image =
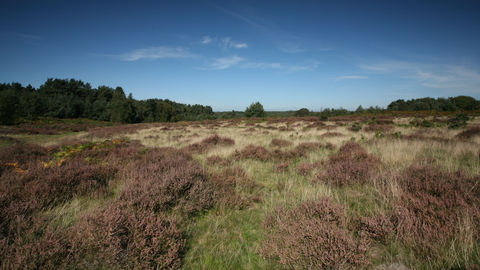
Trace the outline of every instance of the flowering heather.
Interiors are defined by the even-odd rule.
[[[237,150],[232,154],[233,158],[237,160],[244,159],[256,159],[262,161],[266,161],[270,158],[270,154],[268,150],[265,148],[261,146],[257,146],[250,144],[243,149],[239,151]]]
[[[205,139],[198,143],[194,143],[187,146],[184,149],[189,152],[193,154],[199,154],[207,152],[213,148],[217,146],[230,146],[235,144],[235,140],[225,137],[221,137],[216,134]]]
[[[272,147],[278,147],[278,148],[291,146],[293,143],[293,142],[281,139],[272,139],[272,140],[269,146]]]
[[[213,155],[215,156],[211,156],[207,157],[207,164],[212,165],[226,166],[230,166],[233,162],[232,160],[225,158],[219,157],[221,156]]]
[[[473,126],[475,127],[471,127],[459,133],[454,137],[458,138],[463,139],[469,139],[478,136],[480,136],[480,126]]]
[[[71,229],[71,248],[78,258],[82,258],[81,262],[85,263],[84,267],[93,268],[138,269],[178,269],[181,264],[181,257],[185,250],[185,236],[179,229],[175,220],[162,214],[157,214],[147,211],[132,211],[113,203],[105,209],[83,216],[79,222]]]
[[[368,254],[369,240],[357,235],[348,229],[347,220],[343,206],[333,202],[328,198],[321,198],[314,201],[308,201],[291,210],[280,208],[265,218],[263,225],[267,234],[261,249],[261,255],[269,259],[277,261],[286,269],[369,269],[371,265]]]
[[[478,241],[480,234],[480,214],[477,209],[480,202],[480,189],[477,184],[479,180],[478,176],[472,178],[460,171],[451,173],[429,165],[424,166],[411,166],[401,175],[398,181],[404,190],[397,202],[391,218],[396,230],[396,234],[405,245],[412,245],[414,252],[419,256],[426,258],[440,258],[445,256],[445,247],[455,244],[459,236],[472,237],[471,241]],[[461,259],[468,266],[470,255]],[[472,249],[465,246],[466,252],[470,253]]]
[[[318,171],[314,177],[313,182],[324,182],[339,187],[353,185],[357,183],[363,184],[371,181],[377,169],[380,165],[380,159],[367,153],[366,150],[357,143],[353,142],[348,142],[342,146],[337,153],[330,155],[329,162],[326,166],[325,171]]]
[[[206,210],[212,206],[214,202],[214,190],[200,166],[192,158],[188,153],[171,148],[154,148],[148,150],[139,160],[129,165],[124,171],[125,183],[124,187],[119,195],[119,199],[140,210],[148,210],[156,212],[161,212],[174,210],[189,215]]]

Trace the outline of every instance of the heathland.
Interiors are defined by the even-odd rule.
[[[148,123],[123,125],[87,120],[38,120],[14,126],[1,126],[0,134],[0,269],[480,269],[480,121],[473,113],[392,113],[385,115],[360,114],[329,118],[322,122],[319,117],[245,118],[168,123]]]

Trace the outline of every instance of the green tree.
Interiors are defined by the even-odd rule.
[[[364,113],[365,111],[365,109],[360,105],[359,105],[356,110],[355,113],[360,114]]]
[[[17,113],[18,103],[19,101],[18,96],[13,89],[8,89],[10,90],[4,90],[0,92],[0,124],[5,125],[9,125],[14,124],[15,121],[18,117]]]
[[[256,103],[252,103],[249,107],[246,108],[245,113],[245,117],[266,117],[267,114],[266,113],[263,106],[260,102],[254,102]]]
[[[114,91],[110,105],[111,110],[110,121],[114,122],[123,123],[133,123],[135,115],[135,110],[133,106],[133,98],[131,93],[127,99],[124,92],[121,87],[117,87]]]
[[[310,116],[310,112],[307,108],[303,108],[299,110],[294,112],[293,116],[299,117],[303,117]]]

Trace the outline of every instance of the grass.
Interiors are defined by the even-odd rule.
[[[143,166],[140,158],[158,147],[179,149],[199,164],[199,173],[212,181],[217,201],[211,208],[188,216],[177,216],[176,211],[154,212],[177,220],[177,227],[184,233],[185,245],[175,250],[183,251],[180,264],[171,264],[182,269],[288,269],[297,267],[288,263],[289,247],[282,246],[281,240],[296,244],[298,225],[288,216],[298,214],[303,218],[298,221],[305,226],[319,225],[305,230],[321,241],[323,231],[317,228],[334,223],[306,215],[302,211],[314,211],[320,202],[329,207],[341,206],[346,218],[327,231],[347,248],[351,243],[362,243],[368,250],[355,253],[359,268],[391,269],[405,267],[412,269],[477,269],[480,265],[480,225],[478,185],[480,170],[480,135],[463,139],[456,136],[465,129],[480,125],[477,118],[464,129],[454,130],[440,123],[428,129],[410,125],[411,117],[393,118],[394,126],[385,132],[351,129],[353,124],[365,126],[369,123],[347,122],[325,122],[318,125],[298,117],[292,122],[288,119],[210,121],[172,124],[147,124],[111,127],[72,134],[17,136],[17,140],[26,140],[45,146],[79,141],[94,142],[128,137],[132,143],[105,150],[87,149],[84,155],[102,166],[115,166],[120,169],[108,186],[108,197],[73,195],[72,199],[38,212],[47,218],[47,223],[68,231],[70,227],[75,228],[80,217],[87,216],[113,202],[120,204],[122,191],[134,165]],[[436,175],[442,179],[458,179],[463,194],[453,195],[444,190],[444,199],[431,198],[432,204],[436,204],[440,212],[420,212],[422,216],[416,216],[415,204],[422,193],[430,194],[428,189],[436,185],[416,187],[420,193],[409,193],[410,185],[422,177],[422,173]],[[434,230],[442,222],[437,218],[446,213],[449,217],[450,236],[433,240],[422,238],[422,231],[405,223],[422,224],[418,217],[428,218],[426,230]],[[369,166],[352,156],[335,157],[346,143],[353,143],[373,158]],[[304,254],[321,247],[328,247],[332,256],[348,256],[343,250],[337,250],[326,242],[319,246],[302,242],[306,253],[296,252],[297,260],[304,260]],[[239,155],[249,144],[265,150],[263,158]],[[322,147],[308,150],[302,155],[288,155],[297,151],[300,144],[318,142]],[[267,243],[278,248],[278,258],[262,250]],[[368,178],[350,182],[357,171],[368,172]],[[448,202],[449,196],[456,196],[452,207],[443,209],[442,202]],[[318,268],[318,261],[306,261],[302,268]],[[345,176],[350,180],[336,184],[326,180]],[[334,166],[343,166],[349,170],[347,174],[333,175],[339,172]],[[223,143],[210,140],[214,135],[234,143]],[[119,213],[126,213],[136,208],[127,204]],[[270,217],[276,217],[275,225],[268,227]],[[214,155],[218,161],[229,161],[216,163],[208,162]],[[345,263],[333,267],[348,268]],[[116,155],[109,156],[110,151],[119,151]],[[14,169],[5,166],[9,173]]]

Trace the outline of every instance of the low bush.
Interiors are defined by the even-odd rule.
[[[228,167],[221,171],[210,174],[210,179],[216,188],[216,191],[218,195],[218,204],[224,206],[234,209],[242,209],[249,206],[253,202],[249,199],[253,198],[251,195],[259,185],[255,182],[253,178],[246,173],[245,170],[238,166]]]
[[[366,150],[357,143],[353,142],[348,142],[340,148],[338,152],[329,156],[329,161],[324,171],[318,171],[314,177],[312,182],[323,182],[338,187],[349,186],[356,184],[363,184],[371,181],[381,163],[379,158],[367,153]]]
[[[175,210],[180,214],[184,214],[191,215],[205,210],[209,208],[214,204],[215,194],[213,187],[197,162],[194,161],[190,155],[183,151],[170,148],[151,148],[142,157],[125,168],[123,173],[125,180],[125,185],[119,195],[119,199],[139,210],[149,210],[155,212],[159,212]]]
[[[230,146],[235,144],[234,140],[229,138],[223,137],[221,137],[215,134],[201,141],[202,142],[192,144],[185,147],[184,149],[189,152],[193,154],[198,154],[205,153],[216,146]]]
[[[265,218],[263,225],[266,232],[266,237],[262,245],[261,252],[262,256],[280,263],[286,269],[368,269],[371,265],[368,254],[369,240],[349,230],[344,208],[340,205],[333,202],[328,198],[321,198],[314,201],[308,201],[291,210],[280,208]]]
[[[248,145],[243,149],[239,151],[237,149],[232,155],[232,157],[237,160],[244,159],[256,159],[262,161],[266,161],[270,158],[270,154],[268,150],[265,148],[261,146],[256,146],[252,144]]]
[[[278,147],[278,148],[291,146],[293,143],[293,142],[285,140],[279,139],[272,139],[272,140],[269,146],[272,147]]]
[[[296,169],[297,173],[301,174],[302,175],[307,175],[311,173],[311,171],[320,166],[320,163],[318,162],[314,162],[316,163],[303,163],[297,166]]]
[[[475,251],[473,244],[479,240],[480,232],[480,214],[477,209],[480,202],[480,188],[477,184],[479,179],[469,177],[461,171],[450,173],[430,165],[412,166],[406,169],[398,181],[404,191],[400,196],[392,213],[391,219],[396,231],[397,237],[407,246],[411,247],[416,256],[436,261],[435,268],[448,268],[458,265],[468,266],[476,260],[472,255]],[[450,251],[447,247],[454,247],[463,250],[463,255],[455,254],[453,261],[446,260]]]
[[[116,204],[113,204],[106,208],[84,216],[71,230],[71,248],[75,255],[76,259],[74,267],[94,269],[106,268],[115,269],[180,269],[181,259],[185,250],[185,236],[179,229],[175,220],[162,214],[155,214],[149,211],[131,211]]]
[[[223,158],[217,155],[215,155],[207,157],[207,164],[211,165],[228,166],[229,166],[234,163],[233,162],[232,160],[225,158]]]
[[[469,139],[476,136],[480,136],[480,126],[476,126],[469,128],[459,133],[455,136],[456,138],[465,139]]]
[[[394,125],[390,124],[376,124],[374,125],[368,125],[363,129],[367,132],[378,132],[380,131],[385,133],[391,131],[394,127]]]

